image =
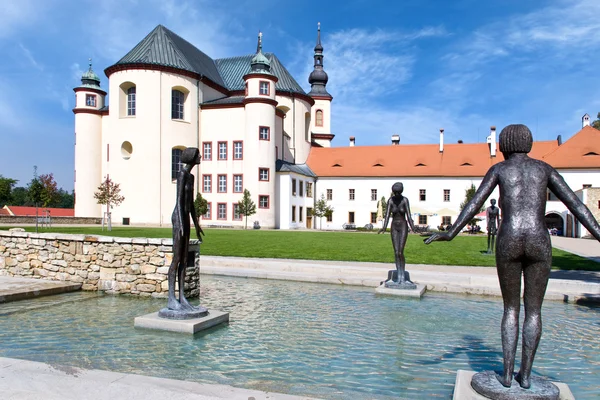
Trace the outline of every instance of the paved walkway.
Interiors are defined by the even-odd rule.
[[[80,283],[76,283],[60,281],[53,281],[29,278],[0,276],[0,303],[31,298],[35,297],[69,292],[78,290],[82,287]]]
[[[553,247],[587,258],[600,262],[600,242],[594,239],[569,238],[557,236],[551,236]]]
[[[71,367],[7,358],[0,358],[0,399],[5,400],[78,400],[82,399],[97,400],[143,399],[148,400],[199,400],[220,399],[243,400],[298,400],[310,398],[238,388],[224,385],[207,384],[98,370],[87,370]]]

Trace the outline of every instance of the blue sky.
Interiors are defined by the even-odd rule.
[[[317,22],[321,21],[325,69],[329,76],[328,91],[333,95],[332,120],[333,146],[347,146],[349,136],[356,136],[357,145],[389,144],[391,134],[400,134],[401,143],[437,143],[440,128],[445,128],[446,142],[484,142],[492,124],[500,128],[511,123],[525,123],[530,127],[536,140],[553,140],[560,134],[566,139],[581,129],[581,116],[587,112],[594,119],[600,108],[598,63],[600,58],[600,2],[596,0],[454,0],[408,0],[398,1],[358,0],[304,1],[295,6],[282,7],[286,2],[270,0],[257,1],[151,0],[1,0],[0,9],[0,174],[20,180],[19,185],[27,185],[37,164],[39,173],[53,173],[60,187],[73,189],[74,92],[90,56],[105,89],[108,81],[102,71],[124,55],[160,22],[214,58],[248,54],[255,50],[257,30],[263,30],[264,50],[276,54],[308,92]]]

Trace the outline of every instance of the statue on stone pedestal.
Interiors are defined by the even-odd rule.
[[[194,205],[194,177],[191,173],[192,168],[200,163],[201,158],[199,148],[186,148],[182,153],[181,158],[182,166],[177,175],[176,187],[177,193],[175,208],[172,215],[173,233],[173,259],[168,271],[168,306],[159,311],[159,316],[163,318],[178,319],[198,318],[207,315],[208,310],[201,306],[192,306],[186,298],[184,293],[186,269],[189,255],[188,250],[190,235],[190,215],[195,227],[197,239],[200,239],[200,233],[205,234],[199,224]],[[178,283],[179,299],[175,296],[176,282]]]
[[[488,245],[487,254],[493,254],[495,247],[495,239],[500,221],[500,209],[496,206],[496,202],[495,198],[490,200],[491,205],[486,209],[486,217],[487,225],[488,239],[487,243]]]
[[[531,377],[532,366],[542,331],[541,308],[551,269],[552,246],[544,220],[547,192],[548,188],[557,196],[596,239],[600,240],[600,226],[591,213],[567,185],[559,173],[551,166],[539,160],[530,158],[527,154],[531,149],[533,140],[530,130],[524,125],[509,125],[502,130],[499,139],[500,149],[506,159],[490,168],[473,198],[463,210],[448,233],[437,233],[425,240],[426,244],[436,241],[448,241],[454,238],[475,215],[497,185],[500,189],[503,218],[498,234],[496,250],[496,263],[504,305],[504,313],[501,326],[503,357],[503,374],[494,378],[491,372],[475,374],[471,383],[472,387],[481,394],[488,397],[506,396],[513,380],[514,365],[519,333],[521,275],[524,279],[524,306],[525,314],[522,337],[522,358],[520,370],[516,377],[517,381],[524,392],[540,390],[544,385],[551,385],[554,389],[547,389],[554,394],[544,398],[558,398],[558,388],[542,379]],[[535,386],[530,384],[535,379]]]
[[[408,225],[410,225],[411,230],[415,231],[414,224],[411,215],[409,203],[408,199],[402,195],[403,189],[403,184],[399,182],[395,182],[392,187],[393,196],[388,200],[386,214],[383,226],[377,233],[385,233],[389,220],[391,214],[392,218],[392,223],[390,228],[395,257],[396,270],[389,271],[388,278],[385,282],[385,287],[404,289],[416,289],[416,285],[406,278],[404,250],[408,233]]]

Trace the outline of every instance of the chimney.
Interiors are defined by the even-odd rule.
[[[440,137],[439,152],[442,153],[444,148],[444,128],[440,129]]]
[[[558,146],[561,146],[562,144],[562,137],[563,136],[559,135],[558,134],[557,139]]]
[[[487,143],[489,144],[490,154],[491,158],[496,156],[497,145],[496,140],[496,128],[495,126],[491,126],[490,130],[490,134],[487,138]]]
[[[456,142],[459,144],[463,144],[463,140],[461,139],[460,139]]]
[[[400,136],[398,135],[392,135],[391,137],[392,145],[399,145],[400,141]]]
[[[590,117],[586,112],[582,118],[582,128],[587,127],[585,126],[590,126]]]
[[[354,147],[355,145],[355,138],[356,137],[352,136],[351,135],[349,145],[350,147]]]

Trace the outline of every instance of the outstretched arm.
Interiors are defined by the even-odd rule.
[[[384,219],[384,223],[382,228],[378,231],[378,235],[380,233],[385,233],[388,223],[391,210],[391,207],[389,203],[390,199],[388,202],[386,211],[386,215]]]
[[[465,206],[448,232],[443,234],[436,233],[424,241],[427,244],[437,240],[452,240],[462,229],[479,211],[484,203],[496,186],[498,182],[498,163],[489,169],[482,182],[471,201]]]
[[[548,182],[549,189],[555,194],[557,198],[561,200],[573,214],[596,239],[600,241],[600,226],[590,211],[581,201],[569,187],[559,173],[552,169]]]

